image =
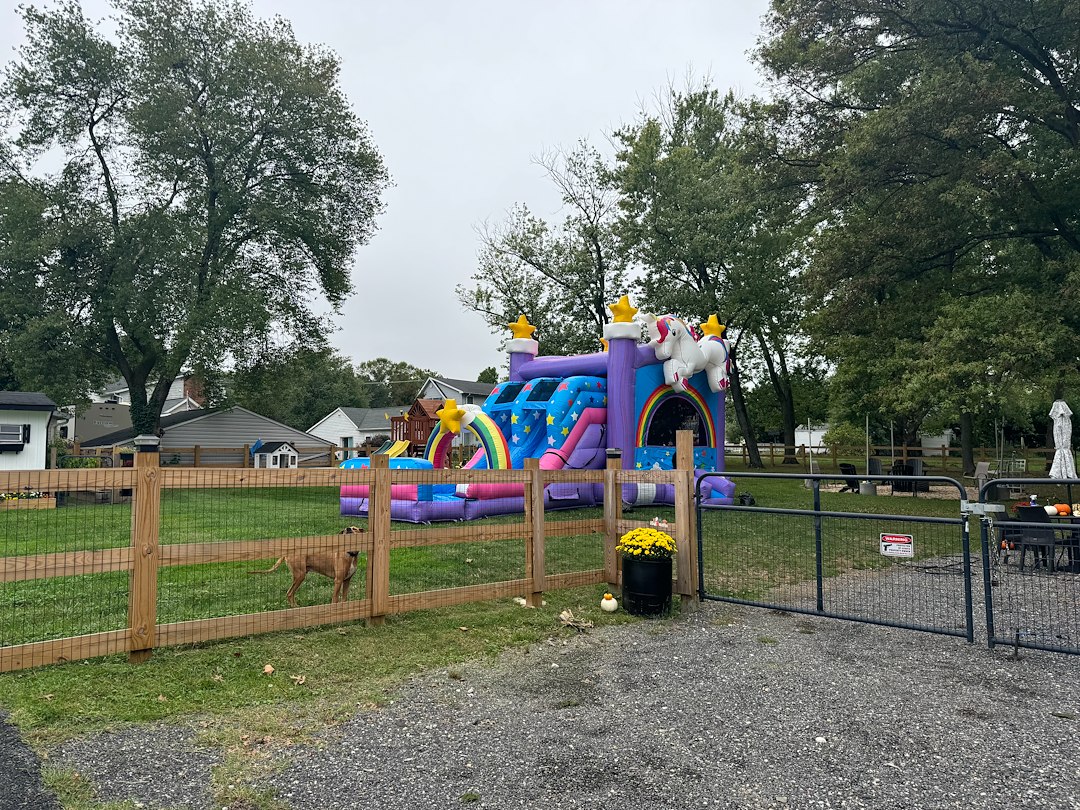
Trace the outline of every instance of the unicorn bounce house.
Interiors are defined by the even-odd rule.
[[[390,459],[391,468],[436,469],[445,467],[451,442],[465,430],[480,442],[476,453],[465,465],[466,469],[522,469],[527,458],[538,458],[541,470],[604,469],[608,449],[620,449],[623,469],[671,469],[674,461],[676,430],[693,429],[695,437],[694,462],[697,474],[724,470],[723,435],[730,348],[715,314],[701,325],[702,336],[696,340],[685,322],[671,315],[656,316],[639,314],[626,297],[609,306],[615,318],[604,327],[603,352],[573,356],[538,356],[539,343],[531,337],[535,329],[523,315],[510,326],[513,336],[508,342],[509,380],[496,386],[483,404],[460,406],[447,399],[421,459]],[[474,483],[458,485],[392,485],[391,519],[419,523],[466,520],[525,511],[523,484]],[[587,483],[551,483],[545,488],[545,509],[559,509],[603,505],[603,485]],[[621,494],[627,505],[674,504],[674,487],[669,484],[625,484]],[[341,486],[341,515],[367,516],[368,485]],[[735,486],[726,478],[709,477],[701,486],[704,505],[732,504]],[[369,465],[368,458],[343,461],[344,468]],[[650,339],[642,345],[643,329]]]

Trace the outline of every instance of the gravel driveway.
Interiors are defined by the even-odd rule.
[[[266,784],[293,810],[400,808],[824,808],[1080,808],[1080,657],[1020,651],[1021,655],[926,634],[710,603],[675,622],[648,622],[581,633],[564,630],[547,643],[453,670],[432,672],[405,685],[386,708],[362,711],[313,745],[294,747]],[[189,732],[145,727],[76,740],[51,754],[94,781],[103,796],[131,797],[149,807],[210,809],[207,785],[216,754],[192,747]],[[161,762],[169,762],[167,780],[141,776],[161,772]]]

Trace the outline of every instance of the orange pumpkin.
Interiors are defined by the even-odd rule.
[[[1053,504],[1059,515],[1067,516],[1072,513],[1071,505],[1063,503],[1058,503],[1059,504]]]

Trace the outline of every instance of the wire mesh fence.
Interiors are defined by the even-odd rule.
[[[829,477],[730,473],[730,477],[744,490],[755,487],[754,505],[718,505],[698,512],[701,593],[706,597],[972,638],[973,633],[969,551],[967,546],[966,517],[961,514],[962,487],[945,479],[910,479],[915,486],[903,493],[870,497],[840,487]],[[917,492],[927,493],[937,488],[939,497],[914,497]]]
[[[122,629],[127,626],[128,582],[125,566],[130,553],[131,499],[134,481],[133,470],[86,470],[3,473],[0,493],[0,647]]]
[[[393,612],[520,595],[536,604],[544,590],[610,581],[617,575],[612,552],[615,509],[606,493],[618,499],[620,484],[604,488],[611,471],[425,470],[363,469],[272,470],[192,468],[141,462],[133,468],[0,475],[4,488],[27,495],[0,513],[0,671],[127,650],[136,653],[163,646],[385,615]],[[51,509],[29,506],[30,494],[46,487]],[[462,511],[447,520],[446,509]]]
[[[981,527],[986,564],[984,568],[987,625],[991,643],[1080,654],[1080,518],[1074,514],[1072,497],[1080,497],[1080,480],[1057,481],[1050,479],[1002,479],[990,482],[981,491],[980,500],[989,506]]]

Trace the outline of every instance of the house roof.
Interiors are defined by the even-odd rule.
[[[430,377],[421,390],[427,387],[429,383],[433,383],[439,388],[444,390],[445,398],[454,398],[458,392],[472,395],[476,397],[488,397],[495,386],[493,384],[439,377]]]
[[[129,384],[122,378],[112,382],[102,388],[99,394],[104,395],[123,392],[129,390]],[[190,372],[182,372],[172,379],[174,381],[180,379],[185,379],[191,375]]]
[[[84,443],[83,447],[109,446],[126,443],[134,439],[136,433],[134,429],[129,427],[103,435]],[[162,431],[179,424],[208,415],[213,412],[204,408],[196,410],[185,411],[166,416],[162,416],[159,422],[159,426]]]
[[[49,411],[55,410],[58,406],[48,397],[42,393],[36,392],[0,391],[0,408],[8,410],[20,410]]]
[[[273,441],[262,445],[254,452],[257,454],[272,454],[280,451],[283,447],[287,447],[295,452],[296,448],[289,442],[285,441]]]
[[[389,431],[390,425],[387,416],[394,417],[406,413],[407,408],[399,406],[394,406],[383,408],[365,408],[345,407],[339,408],[360,431],[378,431],[382,430]]]
[[[180,412],[159,418],[161,443],[165,445],[171,430],[186,423],[207,420],[232,414],[247,418],[249,423],[242,429],[250,432],[253,424],[257,424],[256,432],[266,436],[265,432],[291,435],[302,441],[309,439],[312,444],[321,445],[327,443],[324,439],[294,428],[240,406],[235,406],[225,409],[202,409]],[[136,434],[133,428],[127,428],[94,439],[83,444],[84,447],[114,446],[127,443],[134,439]],[[296,448],[295,439],[290,439],[289,442]]]

